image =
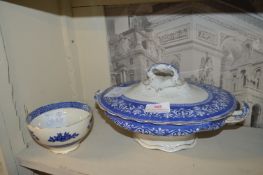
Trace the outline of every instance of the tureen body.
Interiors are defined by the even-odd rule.
[[[193,135],[198,132],[218,129],[222,127],[227,123],[234,123],[244,120],[248,112],[248,107],[245,103],[242,110],[234,112],[236,107],[236,99],[232,94],[225,90],[211,85],[189,82],[182,80],[176,67],[172,65],[164,64],[155,64],[147,72],[147,79],[143,81],[123,84],[111,87],[103,91],[97,92],[95,98],[100,108],[104,110],[107,117],[117,125],[132,132],[136,133],[140,144],[148,148],[159,149],[170,152],[191,147],[195,144]],[[160,137],[173,137],[174,140],[180,137],[190,136],[188,140],[180,141],[181,144],[175,144],[176,141],[160,141]],[[154,145],[150,145],[151,141],[145,139],[145,135],[149,135],[153,136],[151,139]],[[156,140],[153,141],[154,136]]]

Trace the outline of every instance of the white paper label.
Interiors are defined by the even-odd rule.
[[[145,108],[145,112],[158,113],[169,113],[170,111],[170,103],[168,102],[163,102],[165,103],[151,104],[147,104]]]
[[[116,87],[111,90],[106,94],[105,93],[105,97],[118,97],[122,95],[123,95],[124,92],[128,89],[130,88],[128,87]]]

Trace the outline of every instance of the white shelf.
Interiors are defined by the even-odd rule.
[[[33,142],[31,143],[29,147],[18,154],[17,157],[18,164],[33,169],[52,174],[65,175],[81,175],[85,174],[92,175],[159,175],[163,174],[168,175],[181,174],[179,175],[189,174],[202,175],[209,174],[229,174],[233,175],[254,174],[263,175],[263,130],[243,127],[237,128],[224,128],[224,130],[200,134],[195,147],[194,148],[173,153],[167,153],[155,150],[145,149],[138,144],[128,135],[119,133],[120,129],[115,129],[111,126],[95,111],[94,113],[95,123],[91,133],[83,142],[79,148],[75,151],[65,155],[56,155],[52,153]]]

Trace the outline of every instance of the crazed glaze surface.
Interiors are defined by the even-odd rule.
[[[143,83],[135,84],[126,90],[123,94],[125,96],[131,99],[135,99],[138,101],[144,101],[153,102],[153,101],[157,103],[168,102],[174,104],[191,104],[206,100],[207,99],[209,94],[202,88],[186,83],[183,84],[174,88],[170,87],[169,88],[165,88],[165,90],[157,90],[153,88],[149,88],[143,81]]]
[[[197,103],[206,100],[208,97],[208,93],[202,88],[196,86],[190,85],[182,80],[181,80],[177,69],[175,66],[166,64],[156,64],[149,69],[147,73],[148,78],[140,83],[130,87],[128,90],[123,93],[123,95],[131,99],[134,99],[138,101],[143,101],[160,103],[163,102],[168,102],[172,104],[188,104]]]

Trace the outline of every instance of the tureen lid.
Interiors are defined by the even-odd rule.
[[[100,107],[112,115],[115,115],[124,119],[130,120],[134,120],[138,122],[162,124],[182,124],[198,123],[206,121],[212,121],[226,118],[228,114],[234,111],[236,106],[236,101],[233,95],[226,91],[217,87],[211,85],[187,82],[180,78],[178,70],[174,65],[164,64],[154,64],[147,72],[147,79],[143,81],[130,83],[111,87],[102,92],[98,93],[95,97]]]

